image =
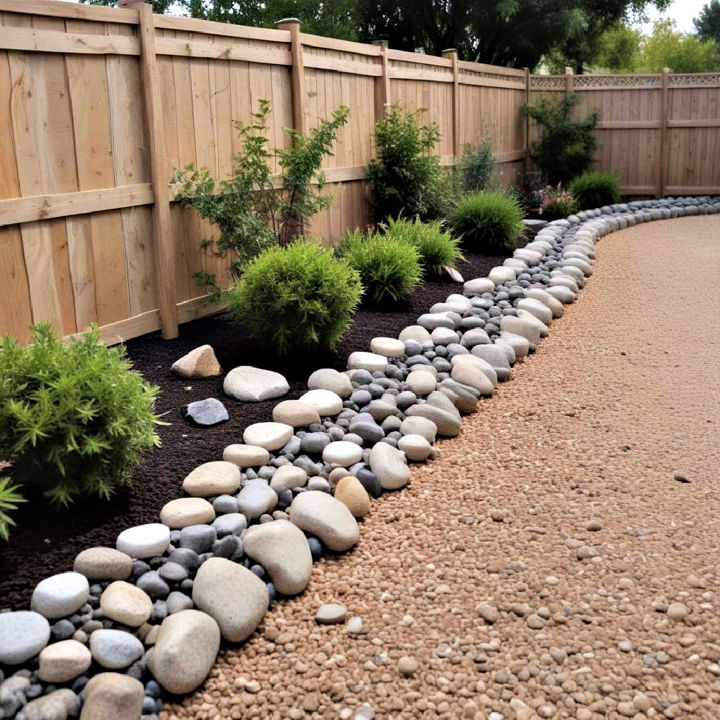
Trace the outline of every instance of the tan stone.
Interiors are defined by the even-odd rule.
[[[80,552],[76,557],[74,563],[74,571],[82,574],[92,580],[123,580],[130,576],[132,569],[132,559],[126,554],[115,549],[106,547],[93,547]]]
[[[84,673],[90,666],[92,659],[90,651],[86,646],[75,640],[69,639],[50,644],[42,650],[39,656],[39,677],[42,681],[50,683],[60,683],[69,681]]]
[[[208,501],[201,498],[180,498],[166,503],[161,510],[160,516],[161,522],[172,529],[181,529],[189,525],[202,524],[208,523],[215,519],[215,512],[212,505]]]
[[[151,617],[153,607],[151,598],[141,589],[125,581],[116,581],[107,586],[100,598],[100,606],[105,616],[112,620],[131,627],[139,627]]]
[[[85,699],[79,720],[138,720],[141,714],[144,696],[144,688],[141,682],[127,675],[111,672],[105,672],[92,677],[85,686],[83,694]]]
[[[298,400],[287,400],[280,403],[273,408],[273,419],[275,422],[282,423],[296,427],[306,427],[313,423],[320,423],[320,415],[317,409],[314,405]]]
[[[183,481],[182,488],[185,492],[194,497],[207,497],[235,493],[240,488],[241,474],[238,466],[234,463],[226,461],[211,461],[198,466],[187,475]]]
[[[353,476],[344,476],[336,485],[334,497],[348,507],[353,516],[357,518],[363,517],[369,513],[371,504],[370,496],[357,478]]]
[[[176,361],[171,367],[171,371],[184,378],[201,378],[218,376],[223,372],[213,350],[210,345],[203,345],[191,351]]]

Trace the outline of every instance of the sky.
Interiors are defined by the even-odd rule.
[[[651,32],[653,22],[660,19],[671,19],[675,20],[679,29],[684,32],[694,32],[693,19],[698,16],[702,8],[709,0],[673,0],[672,4],[666,11],[661,13],[653,8],[647,14],[650,22],[645,23],[637,23],[634,25],[646,33]]]

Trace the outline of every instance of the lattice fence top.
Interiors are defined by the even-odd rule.
[[[525,87],[525,75],[510,75],[503,73],[495,73],[487,71],[471,71],[463,68],[463,74],[467,76],[488,78],[502,81],[510,83],[517,84],[520,89]]]
[[[704,86],[716,84],[716,85],[720,86],[720,73],[709,73],[705,74],[676,74],[670,75],[670,86],[683,86],[690,87],[700,85]]]
[[[574,87],[579,88],[610,87],[621,89],[624,87],[636,87],[640,86],[651,87],[660,87],[662,83],[662,75],[578,75],[573,77]]]
[[[535,75],[531,76],[530,83],[532,88],[541,89],[553,89],[565,87],[565,76]]]

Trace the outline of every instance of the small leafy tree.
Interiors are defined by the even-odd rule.
[[[720,0],[710,0],[701,10],[699,16],[693,20],[696,33],[701,40],[708,41],[713,40],[720,44]]]
[[[478,145],[465,144],[458,168],[460,174],[461,188],[464,193],[471,193],[493,189],[497,183],[496,170],[496,163],[490,139],[486,137]]]
[[[564,92],[559,101],[554,101],[543,95],[534,103],[525,106],[525,111],[541,128],[541,138],[531,147],[531,157],[539,167],[548,182],[553,183],[561,182],[566,183],[590,167],[597,142],[594,132],[601,116],[595,110],[583,119],[574,118],[574,110],[580,101],[576,93]]]
[[[272,150],[268,147],[267,120],[270,110],[270,101],[260,99],[260,106],[251,123],[235,122],[241,148],[233,160],[233,174],[230,179],[217,181],[207,169],[198,169],[192,163],[175,173],[170,183],[175,186],[177,199],[184,204],[194,207],[200,216],[207,219],[219,229],[219,238],[202,240],[201,249],[221,258],[229,258],[229,272],[232,279],[237,280],[250,260],[264,250],[276,244],[283,246],[302,234],[304,225],[311,216],[331,206],[334,198],[324,193],[326,178],[320,168],[324,157],[329,156],[339,128],[347,122],[349,109],[340,105],[328,119],[306,134],[288,128],[284,129],[291,140],[289,148]],[[208,289],[213,300],[219,300],[223,292],[215,275],[201,271],[194,273],[200,284]],[[280,168],[279,182],[273,177],[272,162],[276,157]]]
[[[402,214],[410,217],[419,216],[421,220],[436,219],[446,211],[449,189],[448,178],[434,149],[441,136],[437,124],[421,125],[418,121],[418,112],[406,112],[395,104],[383,119],[375,124],[377,158],[371,161],[367,169],[367,175],[373,194],[376,218],[379,222],[389,217],[397,217]]]
[[[714,71],[720,69],[720,45],[713,40],[704,40],[695,35],[681,32],[672,20],[665,20],[654,23],[652,35],[643,39],[641,46],[639,68],[641,72],[660,73],[665,66],[677,73],[694,73]]]

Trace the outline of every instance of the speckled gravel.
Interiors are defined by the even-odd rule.
[[[440,443],[438,460],[413,468],[411,485],[374,501],[354,552],[318,563],[306,594],[275,604],[254,636],[244,646],[222,653],[204,686],[181,705],[166,705],[161,718],[354,718],[470,718],[486,720],[677,718],[716,720],[720,715],[720,603],[717,596],[720,499],[718,424],[720,420],[719,320],[720,216],[687,218],[640,225],[600,239],[593,278],[533,357],[515,367],[512,380],[465,420],[461,437]],[[344,605],[351,625],[317,625],[314,615],[325,602]]]

